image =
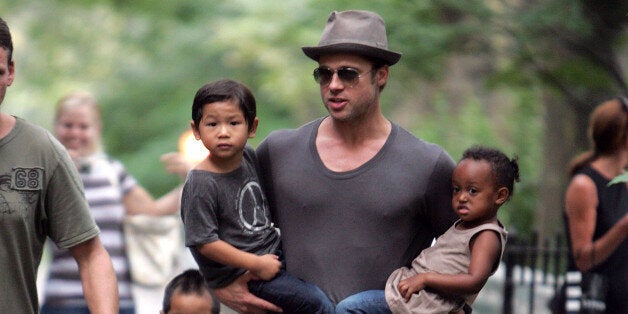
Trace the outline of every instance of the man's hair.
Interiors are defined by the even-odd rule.
[[[371,75],[371,79],[374,83],[377,70],[387,65],[387,63],[385,60],[377,58],[373,58],[365,57],[368,59],[372,66]],[[381,87],[380,85],[379,92],[381,93],[384,89],[386,85],[386,83],[384,83]]]
[[[8,55],[8,60],[7,58],[8,63],[11,63],[12,59],[13,46],[11,34],[8,26],[6,22],[1,18],[0,19],[0,47],[4,48],[7,51]]]
[[[163,313],[167,313],[170,311],[172,298],[175,293],[190,294],[196,294],[200,296],[204,295],[205,293],[209,294],[210,292],[209,288],[206,283],[204,278],[198,269],[188,269],[173,278],[166,286],[162,306]]]
[[[203,113],[203,105],[224,101],[235,101],[242,112],[247,123],[249,132],[253,126],[253,122],[256,116],[256,101],[251,91],[243,84],[237,81],[228,79],[221,79],[223,80],[214,81],[206,84],[199,89],[194,97],[192,109],[192,119],[197,130]]]

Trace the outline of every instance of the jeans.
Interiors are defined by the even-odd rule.
[[[358,314],[362,313],[375,314],[390,314],[391,312],[385,298],[384,290],[368,290],[350,296],[341,301],[337,304],[335,314],[347,313]]]
[[[336,307],[336,314],[348,313],[357,314],[390,314],[391,312],[386,302],[385,297],[384,290],[369,290],[352,295],[341,301]],[[464,314],[472,314],[472,309],[469,305],[465,303],[463,308]]]
[[[330,299],[315,285],[308,283],[289,274],[284,270],[281,270],[276,277],[269,281],[249,281],[248,286],[251,293],[276,305],[282,308],[283,313],[334,313],[334,306]]]

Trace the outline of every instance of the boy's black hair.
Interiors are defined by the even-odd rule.
[[[0,47],[5,49],[7,52],[8,59],[7,60],[10,65],[12,58],[13,46],[11,33],[7,24],[1,17],[0,20]]]
[[[167,313],[170,311],[172,298],[175,293],[192,294],[202,295],[206,293],[210,294],[210,291],[201,272],[197,269],[188,269],[175,277],[168,283],[165,289],[162,307],[162,312]]]
[[[502,151],[492,148],[476,145],[465,150],[461,159],[462,160],[466,159],[481,160],[487,161],[491,165],[493,176],[498,187],[506,187],[509,191],[509,198],[514,194],[514,182],[519,180],[519,171],[518,158],[516,155],[510,160]]]
[[[192,109],[192,119],[197,130],[203,113],[202,109],[204,105],[216,102],[225,101],[236,101],[243,114],[250,132],[253,122],[256,116],[256,102],[252,93],[248,87],[237,81],[229,79],[222,79],[205,84],[198,90],[194,98]]]

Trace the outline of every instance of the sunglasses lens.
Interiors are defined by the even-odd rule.
[[[330,83],[334,74],[337,73],[340,80],[347,84],[354,85],[358,82],[360,77],[360,73],[356,70],[352,68],[341,68],[335,71],[328,68],[320,67],[314,70],[313,74],[315,81],[322,85],[326,85]]]
[[[316,68],[313,73],[314,78],[316,82],[317,82],[321,85],[325,85],[329,83],[331,81],[334,71],[333,73],[330,69],[324,68]]]
[[[350,84],[356,84],[359,79],[360,74],[354,69],[346,68],[342,68],[337,71],[338,75],[339,78],[344,82]]]

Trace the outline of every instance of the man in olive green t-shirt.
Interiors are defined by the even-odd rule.
[[[62,145],[47,130],[0,111],[0,258],[0,313],[35,313],[39,311],[36,284],[37,272],[46,238],[50,237],[57,246],[69,249],[77,262],[82,280],[84,293],[92,313],[118,313],[118,297],[116,279],[111,260],[99,239],[99,230],[91,216],[76,169]],[[0,106],[8,88],[14,80],[15,68],[12,58],[13,46],[10,31],[5,21],[0,18]]]

